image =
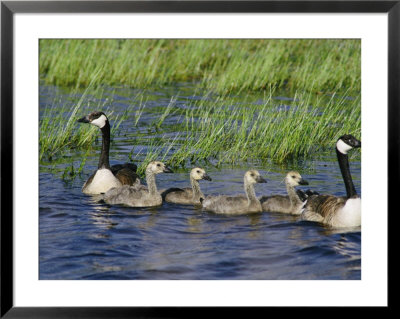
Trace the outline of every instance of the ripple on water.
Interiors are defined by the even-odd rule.
[[[294,280],[361,279],[361,229],[337,230],[329,229],[316,223],[301,221],[299,217],[268,213],[239,216],[224,216],[202,211],[192,206],[166,204],[156,208],[134,208],[107,205],[81,193],[82,185],[97,166],[100,144],[96,143],[85,163],[82,173],[69,183],[64,183],[59,173],[72,163],[53,163],[41,166],[39,178],[39,279],[105,280],[123,280],[142,279],[153,280],[166,279],[223,280],[227,279]],[[159,117],[158,109],[170,103],[170,95],[161,92],[152,95],[145,107],[152,111],[142,113],[138,126],[132,126],[130,122],[121,124],[126,135],[116,136],[113,142],[112,161],[126,161],[132,150],[134,161],[140,161],[147,150],[152,148],[148,145],[131,145],[131,138],[142,132],[148,139],[163,132],[153,132],[142,126],[150,124]],[[310,182],[310,188],[326,194],[344,195],[345,190],[334,154],[326,159],[304,163],[304,167],[314,167],[313,171],[308,170],[301,175]],[[243,174],[247,167],[237,168],[226,167],[220,169],[208,164],[207,171],[214,181],[200,184],[205,194],[243,194]],[[285,194],[283,179],[286,170],[269,162],[268,167],[248,163],[261,171],[268,181],[266,185],[256,185],[256,195]],[[187,173],[161,175],[158,179],[159,189],[189,185]],[[124,87],[121,92],[113,88],[110,94],[118,94],[114,110],[127,110],[134,92]],[[361,178],[361,166],[359,161],[352,161],[351,168],[356,188],[360,194]],[[83,151],[73,150],[69,155],[74,161],[74,168],[80,167]],[[174,124],[176,114],[166,118],[166,123]],[[187,108],[187,101],[178,101],[179,108]],[[47,90],[47,98],[51,98],[52,90]],[[167,132],[171,137],[180,132]],[[196,95],[193,99],[204,98]],[[75,98],[69,97],[70,102]]]

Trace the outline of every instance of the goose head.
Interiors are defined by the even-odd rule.
[[[258,183],[265,183],[267,182],[260,174],[257,170],[250,170],[246,172],[244,176],[244,180],[245,184],[249,184],[247,185]]]
[[[348,134],[341,136],[338,140],[336,144],[336,148],[339,152],[343,154],[347,154],[348,151],[354,148],[360,148],[361,146],[361,142],[352,135]]]
[[[212,180],[206,173],[204,169],[198,167],[191,169],[190,177],[194,179],[195,180],[206,180],[210,181]]]
[[[146,172],[149,172],[153,174],[166,173],[172,173],[172,170],[167,167],[164,163],[158,161],[154,161],[149,163],[146,169]]]
[[[108,118],[107,117],[104,113],[99,111],[95,111],[77,120],[77,122],[86,123],[88,123],[96,126],[100,128],[100,129],[104,127],[108,122]]]
[[[306,185],[310,184],[307,182],[309,181],[304,180],[300,174],[296,171],[292,171],[288,172],[285,178],[285,182],[291,186]]]

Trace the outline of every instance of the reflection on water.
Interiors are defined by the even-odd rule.
[[[67,206],[56,204],[51,196],[41,198],[40,209],[40,279],[248,279],[361,279],[361,229],[331,229],[309,222],[299,221],[298,217],[279,214],[263,213],[240,216],[222,216],[202,211],[193,206],[175,205],[167,203],[160,207],[149,209],[107,205],[96,201],[81,193],[81,184],[85,179],[75,180],[73,189],[66,192],[61,183],[52,189],[53,195],[57,194],[74,199],[74,203]],[[206,189],[210,193],[217,191],[219,183],[224,183],[227,171],[213,171],[213,186]],[[283,193],[279,178],[269,177],[270,193]],[[174,185],[173,177],[167,177],[161,182],[166,188]],[[229,186],[232,194],[242,192],[240,183]],[[52,184],[57,177],[46,175],[45,180]]]
[[[40,279],[101,279],[120,280],[143,279],[185,279],[204,280],[247,279],[308,280],[361,279],[361,228],[343,229],[331,229],[314,223],[301,221],[298,216],[289,216],[281,214],[263,213],[240,216],[222,216],[203,211],[198,207],[164,203],[161,207],[149,208],[133,208],[108,205],[100,201],[101,197],[84,195],[81,191],[82,185],[97,166],[99,151],[94,151],[87,159],[82,174],[65,184],[55,171],[63,167],[63,163],[41,164],[39,180],[40,186],[40,224]],[[243,194],[243,172],[250,168],[258,169],[269,183],[256,186],[256,195],[285,194],[284,173],[294,168],[272,165],[264,166],[257,163],[242,167],[220,167],[206,166],[207,172],[213,178],[212,182],[200,183],[204,194]],[[303,162],[294,167],[310,182],[309,188],[325,194],[344,195],[345,189],[334,154],[324,159]],[[128,132],[114,138],[110,155],[112,164],[126,161],[132,148]],[[173,174],[162,174],[156,179],[159,189],[173,187],[189,187],[188,174],[184,169]],[[351,170],[357,191],[361,194],[361,164],[358,158],[351,161]],[[119,92],[120,98],[114,112],[122,112],[129,101],[130,90],[125,88]],[[80,154],[77,149],[64,160],[74,160],[80,166]],[[143,116],[140,121],[151,123],[155,115],[150,113],[149,117]],[[167,104],[171,99],[161,93],[158,98]],[[182,89],[182,96],[191,95]],[[153,107],[159,107],[156,99]],[[180,108],[186,105],[177,103]]]
[[[201,233],[202,231],[203,220],[202,219],[195,216],[193,217],[189,217],[186,219],[188,227],[187,226],[187,231],[191,233]]]
[[[110,219],[110,214],[107,212],[89,212],[89,219],[93,221],[93,225],[99,228],[102,228],[109,229],[118,225],[118,223],[112,221],[112,219]]]

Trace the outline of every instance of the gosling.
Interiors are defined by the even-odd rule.
[[[205,198],[204,194],[200,190],[199,180],[205,180],[210,181],[212,180],[206,173],[204,169],[196,167],[191,170],[190,174],[190,178],[191,188],[171,188],[166,190],[161,193],[162,198],[167,202],[179,204],[190,205],[201,205],[201,199]]]
[[[301,214],[301,210],[303,206],[303,202],[302,198],[299,198],[299,194],[296,192],[295,187],[299,185],[308,185],[308,182],[302,178],[302,177],[297,171],[291,171],[286,174],[285,180],[286,188],[288,195],[282,195],[264,196],[260,198],[261,205],[264,212],[272,212],[299,215]]]
[[[260,174],[257,170],[250,170],[245,173],[244,178],[244,187],[246,196],[241,195],[237,196],[228,196],[224,195],[214,196],[207,196],[202,203],[203,209],[209,211],[219,214],[239,215],[242,214],[262,212],[262,207],[260,202],[255,195],[254,184],[259,183],[265,183],[267,182]]]
[[[147,187],[143,185],[138,185],[132,186],[126,185],[108,190],[104,195],[103,199],[106,203],[114,205],[115,204],[120,204],[132,207],[145,207],[160,206],[162,203],[162,198],[157,189],[155,175],[161,173],[173,173],[170,169],[166,167],[164,163],[158,161],[154,161],[149,163],[146,169],[145,176],[146,174]]]

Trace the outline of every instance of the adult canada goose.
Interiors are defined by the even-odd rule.
[[[97,171],[91,175],[82,188],[82,192],[86,194],[98,194],[103,193],[114,187],[120,187],[123,185],[131,185],[140,184],[140,179],[136,173],[137,165],[130,163],[120,164],[114,165],[110,167],[109,160],[110,136],[110,125],[107,116],[102,112],[95,111],[77,120],[78,122],[91,124],[99,127],[102,133],[102,148]]]
[[[261,212],[262,210],[261,203],[257,198],[255,194],[254,185],[256,183],[266,183],[265,179],[261,177],[260,173],[256,170],[250,170],[245,173],[244,178],[244,187],[246,196],[227,196],[223,195],[215,196],[207,196],[202,202],[203,209],[219,214],[230,214],[234,215],[250,213]]]
[[[296,186],[301,185],[308,185],[308,182],[302,178],[302,177],[297,171],[291,171],[286,174],[285,180],[286,188],[288,195],[282,195],[264,196],[260,198],[260,200],[263,210],[269,212],[274,212],[299,215],[301,213],[301,209],[303,205],[303,201],[298,195],[295,189]]]
[[[147,187],[143,185],[132,186],[126,185],[108,190],[103,197],[104,201],[109,204],[121,204],[133,207],[145,207],[158,206],[162,204],[162,198],[157,189],[155,175],[161,173],[173,173],[170,169],[166,167],[164,163],[157,161],[153,161],[147,165],[145,176],[146,174]]]
[[[212,180],[206,173],[204,169],[196,167],[192,169],[190,173],[190,178],[191,188],[171,188],[164,191],[161,194],[164,200],[168,202],[179,204],[188,204],[199,205],[201,204],[200,200],[205,198],[204,194],[200,190],[199,180],[206,180],[210,181]]]
[[[361,147],[361,142],[351,135],[343,135],[338,140],[336,144],[336,152],[339,165],[346,189],[346,197],[338,197],[331,195],[310,196],[306,201],[302,213],[302,219],[305,220],[319,222],[332,227],[353,227],[361,225],[361,200],[357,193],[353,183],[350,171],[347,152],[353,148],[357,148]]]

